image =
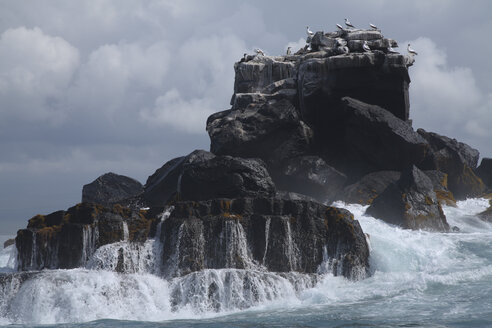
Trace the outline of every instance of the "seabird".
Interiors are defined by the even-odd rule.
[[[354,27],[346,17],[345,19],[345,25],[348,27],[354,28]]]
[[[306,32],[308,36],[309,37],[310,37],[314,36],[314,32],[312,32],[309,28],[309,26],[306,27]]]
[[[414,50],[411,48],[410,49],[410,44],[408,44],[407,49],[408,53],[410,53],[412,55],[418,55],[418,53]]]
[[[342,46],[338,48],[341,49],[344,54],[349,54],[349,52],[350,52],[348,47],[346,46]]]
[[[367,41],[364,41],[363,45],[362,47],[365,52],[371,52],[371,50],[369,46],[368,45]]]
[[[377,26],[371,23],[369,24],[370,26],[373,30],[377,30],[378,29]]]
[[[343,28],[340,24],[336,24],[337,27],[341,30],[343,30]]]
[[[286,54],[287,55],[291,55],[291,49],[290,45],[287,49]]]
[[[399,52],[397,51],[390,46],[387,48],[388,53],[394,53],[395,54]]]
[[[255,48],[255,52],[258,54],[256,55],[259,55],[265,56],[265,54],[261,49],[257,48],[256,50]]]

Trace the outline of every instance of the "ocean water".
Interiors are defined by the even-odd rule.
[[[488,207],[489,203],[484,199],[471,199],[457,203],[459,207],[444,207],[449,225],[460,227],[460,233],[436,233],[404,230],[364,215],[365,206],[338,203],[334,205],[349,209],[359,221],[364,231],[370,235],[372,277],[359,281],[352,281],[325,273],[315,282],[311,276],[294,273],[283,275],[255,270],[208,270],[168,281],[153,274],[153,265],[147,260],[157,255],[156,241],[151,240],[137,250],[123,241],[99,250],[85,268],[69,270],[49,270],[37,273],[22,284],[15,279],[0,292],[0,326],[26,327],[492,327],[492,225],[478,219],[475,215]],[[124,274],[110,271],[115,252],[122,247],[134,259]],[[0,252],[0,271],[11,272],[15,267],[15,247],[10,247]],[[215,286],[212,299],[208,297],[211,283]]]

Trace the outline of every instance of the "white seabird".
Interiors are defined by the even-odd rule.
[[[265,54],[260,48],[256,48],[258,49],[255,49],[256,54],[258,55],[265,56]]]
[[[377,30],[378,29],[377,26],[371,23],[369,24],[370,26],[373,30]]]
[[[286,51],[286,55],[291,55],[291,47],[289,46]]]
[[[348,27],[354,28],[354,27],[346,17],[345,19],[345,25]]]
[[[314,32],[309,29],[309,26],[307,26],[306,29],[307,36],[310,37],[314,36]]]
[[[387,48],[388,52],[388,53],[392,53],[395,54],[399,53],[399,52],[395,50],[395,49],[390,46]]]
[[[371,50],[369,46],[368,45],[367,41],[364,41],[363,45],[362,47],[365,52],[371,52]]]
[[[410,44],[408,44],[407,49],[408,53],[412,55],[418,55],[418,54],[415,50],[410,47]]]
[[[343,28],[340,24],[336,24],[337,27],[341,30],[343,30]]]

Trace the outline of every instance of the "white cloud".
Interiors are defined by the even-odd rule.
[[[2,33],[0,41],[0,98],[2,98],[2,105],[0,111],[4,117],[16,117],[31,121],[42,120],[58,122],[63,118],[65,109],[59,105],[63,100],[64,94],[71,82],[74,74],[79,64],[79,55],[78,50],[63,39],[45,34],[40,28],[30,29],[23,27],[8,29]]]
[[[232,87],[234,80],[233,64],[244,52],[246,47],[243,41],[232,35],[224,36],[213,35],[209,37],[200,39],[192,39],[186,42],[173,54],[170,74],[169,88],[161,95],[157,97],[152,108],[143,108],[140,114],[143,121],[151,125],[171,126],[179,130],[191,133],[203,133],[207,117],[214,112],[225,109],[224,106],[228,106],[233,92]]]
[[[409,70],[412,80],[410,91],[411,107],[410,113],[416,127],[420,127],[453,137],[463,138],[473,146],[482,143],[481,138],[492,135],[490,128],[492,107],[491,95],[487,96],[478,87],[472,70],[467,67],[454,67],[448,64],[446,52],[438,47],[430,38],[419,38],[410,42],[412,46],[419,54],[414,65]]]

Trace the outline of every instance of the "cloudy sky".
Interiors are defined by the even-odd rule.
[[[233,86],[233,64],[245,53],[259,46],[271,55],[282,54],[289,43],[304,44],[306,24],[313,30],[332,31],[347,16],[355,26],[366,27],[369,22],[379,25],[385,36],[399,41],[401,53],[409,41],[419,53],[416,63],[410,70],[411,117],[416,128],[420,127],[456,138],[478,148],[484,157],[492,157],[492,66],[491,61],[492,1],[466,1],[441,0],[403,1],[388,0],[320,1],[147,0],[53,1],[0,0],[0,234],[9,234],[26,225],[27,219],[36,214],[67,208],[80,201],[82,185],[109,171],[130,176],[142,182],[167,160],[190,152],[195,149],[209,149],[209,138],[205,131],[205,120],[211,113],[228,108]]]

